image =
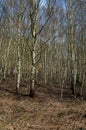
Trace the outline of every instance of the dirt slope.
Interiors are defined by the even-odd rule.
[[[4,88],[8,86],[5,82],[0,89],[0,130],[86,130],[86,110],[85,112],[86,107],[86,103],[84,100],[83,104],[79,103],[79,102],[72,98],[73,99],[67,98],[69,99],[63,99],[63,101],[58,100],[58,98],[54,95],[52,93],[53,91],[50,93],[48,89],[44,89],[40,88],[37,89],[36,95],[34,99],[32,99],[27,96],[20,95],[16,95],[16,94],[2,88]],[[11,85],[11,89],[13,89]]]

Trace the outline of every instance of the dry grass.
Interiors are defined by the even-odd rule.
[[[27,96],[17,95],[8,91],[9,87],[8,88],[9,84],[10,84],[10,90],[14,90],[11,83],[7,83],[6,82],[1,85],[0,94],[0,130],[80,130],[80,128],[83,128],[83,130],[86,130],[86,115],[85,106],[84,104],[86,103],[85,100],[83,105],[81,105],[81,103],[72,98],[64,98],[63,101],[57,100],[59,99],[55,91],[55,93],[54,94],[54,89],[52,86],[52,91],[49,91],[49,89],[41,87],[37,87],[37,90],[36,95],[34,99],[32,99]],[[6,91],[5,89],[6,87]],[[15,87],[15,84],[14,85]]]

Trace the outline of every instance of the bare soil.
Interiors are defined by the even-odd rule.
[[[70,93],[68,88],[65,88],[64,91],[64,95],[63,100],[60,100],[60,91],[59,87],[55,84],[56,85],[51,84],[51,83],[46,86],[41,82],[37,85],[36,86],[36,94],[34,98],[33,99],[31,98],[27,95],[28,87],[23,85],[21,85],[21,91],[19,95],[16,94],[15,91],[16,82],[12,79],[6,79],[6,81],[3,81],[0,85],[0,130],[86,130],[86,103],[85,99],[82,103],[80,99],[75,99],[75,98],[71,96],[71,91]]]

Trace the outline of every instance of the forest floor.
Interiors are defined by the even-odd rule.
[[[82,102],[81,103],[80,99],[75,99],[71,96],[71,92],[69,92],[68,88],[65,89],[64,96],[62,102],[60,99],[60,95],[59,88],[55,85],[49,84],[45,87],[42,82],[36,86],[36,94],[34,98],[33,99],[26,95],[19,95],[15,94],[15,81],[13,80],[6,79],[6,81],[3,81],[0,85],[0,130],[86,130],[86,100],[85,100]],[[22,87],[21,85],[21,90],[22,92],[26,92],[28,90],[26,87]]]

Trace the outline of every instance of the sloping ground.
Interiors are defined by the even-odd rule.
[[[17,95],[14,93],[10,93],[10,92],[6,90],[0,89],[0,130],[86,130],[86,102],[80,103],[74,99],[73,98],[71,99],[60,101],[59,101],[57,97],[54,96],[52,92],[50,93],[48,89],[46,89],[38,88],[34,99],[32,99],[27,96]],[[8,84],[6,83],[4,83],[2,87],[4,88],[5,86],[7,89]],[[12,86],[11,84],[11,88],[12,90]]]

